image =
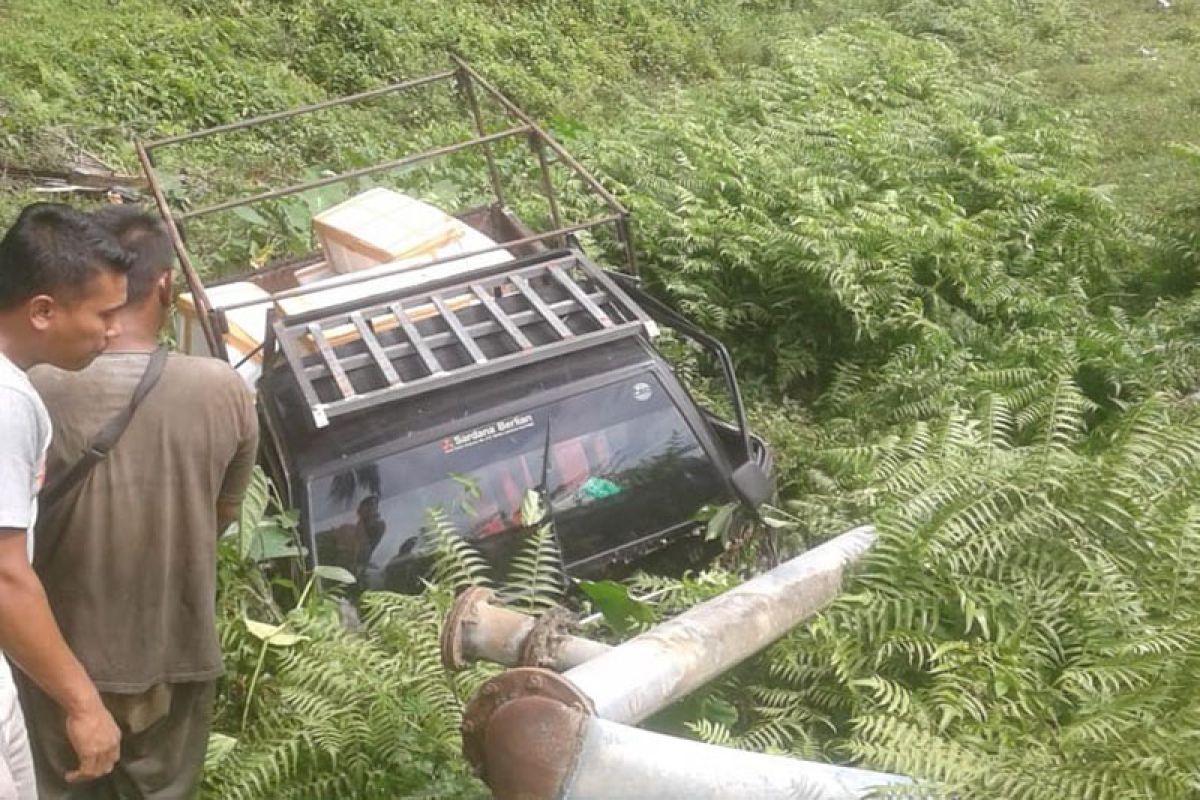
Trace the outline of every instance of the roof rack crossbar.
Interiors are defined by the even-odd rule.
[[[483,364],[475,365],[438,376],[429,376],[394,387],[361,393],[353,397],[331,403],[322,403],[313,411],[314,421],[319,417],[326,419],[375,407],[379,405],[423,393],[435,388],[444,388],[489,375],[526,363],[522,353],[515,353],[503,357],[492,359]],[[553,342],[538,349],[548,357],[560,356],[605,342],[630,337],[639,334],[639,325],[627,324],[594,333],[594,338],[581,337]]]
[[[384,352],[376,335],[361,313],[356,311],[351,313],[350,317],[355,326],[360,338],[364,343],[380,371],[389,385],[395,385],[401,383],[399,376]]]
[[[320,325],[314,322],[306,326],[309,335],[315,343],[320,354],[334,378],[335,383],[343,398],[347,398],[356,394],[347,374],[332,348]]]
[[[478,283],[470,285],[471,291],[495,321],[521,350],[530,350],[533,346],[529,340],[521,331],[513,319],[500,308],[493,297]]]
[[[438,374],[445,371],[433,353],[429,345],[421,335],[399,303],[392,303],[389,307],[405,334],[414,349],[419,355],[430,375]]]
[[[509,323],[529,342],[522,329],[544,322],[542,317],[535,311],[531,309],[505,315]],[[505,332],[505,328],[498,322],[491,319],[464,325],[471,337],[475,340]],[[408,340],[403,340],[381,346],[385,355],[392,362],[420,354]],[[310,380],[328,379],[332,375],[322,360],[313,356],[302,356],[305,376]],[[419,337],[431,352],[453,344],[457,340],[449,330]],[[369,366],[373,359],[366,352],[339,357],[344,369],[348,372]],[[565,316],[578,307],[573,299],[565,299],[549,305],[556,315]],[[606,302],[607,295],[600,293],[594,293],[589,296],[596,303]],[[385,328],[387,321],[375,316],[374,322],[376,329]],[[530,349],[546,346],[530,343]],[[439,367],[438,371],[445,371]]]
[[[511,276],[511,281],[530,304],[558,335],[562,339],[572,338],[574,334],[537,293],[526,279],[522,276],[515,274]]]
[[[558,265],[548,265],[548,272],[602,328],[610,328],[614,324],[610,316],[591,300],[578,284],[567,276]]]
[[[550,358],[591,345],[655,330],[652,321],[614,282],[580,252],[572,250],[555,259],[532,258],[512,263],[503,271],[465,276],[457,282],[439,281],[409,289],[358,308],[341,307],[275,319],[272,330],[287,364],[299,384],[317,427],[325,427],[333,417],[490,374],[501,369]],[[385,380],[368,379],[355,388],[350,372],[374,366]],[[318,392],[318,382],[334,385]],[[452,356],[449,347],[467,355]],[[383,341],[380,332],[394,331]]]
[[[444,299],[438,295],[432,295],[431,300],[440,315],[459,342],[467,352],[475,364],[484,363],[488,360],[475,341],[465,329],[454,310],[449,307]]]

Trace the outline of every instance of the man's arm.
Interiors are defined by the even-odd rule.
[[[44,690],[65,711],[67,736],[80,760],[80,767],[67,775],[68,780],[90,780],[110,772],[119,752],[120,733],[84,669],[67,646],[52,615],[43,586],[29,564],[26,532],[33,520],[34,480],[41,454],[38,415],[33,402],[22,393],[0,385],[0,647],[32,681]]]
[[[79,768],[66,775],[68,781],[90,780],[109,773],[119,755],[120,732],[83,667],[68,648],[53,617],[43,587],[27,560],[25,530],[0,527],[0,649],[33,681],[64,709],[66,717],[66,734],[80,761]]]
[[[253,399],[241,384],[241,379],[234,376],[238,383],[238,391],[241,396],[240,400],[238,425],[239,431],[238,447],[234,457],[227,467],[217,501],[218,530],[222,532],[238,518],[243,497],[251,479],[257,455],[259,437],[257,417]]]

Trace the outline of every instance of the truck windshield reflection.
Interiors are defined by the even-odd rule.
[[[314,481],[311,487],[318,559],[353,571],[362,589],[416,590],[433,546],[429,511],[437,508],[456,532],[502,564],[516,550],[533,520],[521,519],[521,504],[528,490],[541,491],[547,496],[566,564],[624,545],[688,518],[723,490],[718,472],[658,380],[651,373],[591,390],[526,412],[479,424],[435,441]]]

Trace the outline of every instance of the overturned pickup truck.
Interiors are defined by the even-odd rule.
[[[414,589],[430,567],[431,529],[449,524],[502,571],[532,528],[520,513],[527,491],[539,491],[555,525],[563,564],[572,577],[606,576],[626,565],[683,564],[682,552],[703,554],[704,510],[729,505],[741,511],[721,516],[732,525],[745,525],[772,491],[770,452],[747,428],[730,357],[719,343],[640,290],[627,211],[550,136],[467,65],[456,60],[453,69],[379,90],[141,145],[138,150],[156,201],[174,239],[188,291],[180,300],[178,340],[185,351],[228,359],[256,390],[262,425],[262,463],[299,516],[309,559],[350,569],[364,588]],[[447,81],[469,110],[477,137],[380,164],[198,208],[182,209],[167,200],[156,155],[167,147],[312,113]],[[321,251],[205,282],[179,232],[197,219],[372,176],[385,179],[310,218]],[[387,173],[474,150],[487,170],[492,201],[450,214],[386,183]],[[707,352],[723,374],[735,420],[727,421],[698,405],[654,344],[663,326]],[[550,228],[537,233],[511,210],[493,148],[510,137],[526,140],[540,176]],[[564,224],[550,173],[562,169],[605,209],[599,218]],[[583,252],[578,235],[608,230],[623,270],[605,271]],[[516,126],[489,134],[478,95]]]

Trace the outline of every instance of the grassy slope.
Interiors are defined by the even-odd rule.
[[[1031,2],[980,0],[970,3],[947,0],[860,0],[836,5],[835,16],[843,20],[867,11],[888,15],[899,27],[915,34],[932,36],[948,42],[985,73],[1015,75],[1038,82],[1048,97],[1077,118],[1078,127],[1093,134],[1099,144],[1095,184],[1111,187],[1114,198],[1128,211],[1155,213],[1195,194],[1195,172],[1183,168],[1170,146],[1178,142],[1200,143],[1200,61],[1196,57],[1200,43],[1200,0],[1170,0],[1171,9],[1158,9],[1155,0],[1038,0]]]
[[[1104,147],[1096,168],[1096,181],[1114,185],[1117,202],[1131,211],[1154,211],[1193,190],[1165,145],[1176,139],[1195,140],[1195,90],[1198,67],[1187,60],[1189,44],[1180,39],[1196,26],[1192,3],[1181,0],[1176,12],[1159,14],[1142,0],[1098,1],[1091,5],[1092,30],[1084,40],[1073,43],[1067,59],[1054,50],[1016,49],[978,56],[978,61],[998,72],[1036,71],[1046,90],[1087,123]],[[72,91],[81,94],[96,87],[86,81],[73,86],[68,79],[79,79],[88,61],[113,54],[120,44],[76,32],[69,44],[57,43],[54,52],[41,55],[41,60],[55,65],[42,77],[26,54],[18,72],[1,65],[13,65],[0,56],[0,96],[9,96],[4,87],[19,84],[30,90],[38,90],[39,98],[24,97],[25,109],[40,110],[48,127],[70,120],[77,109],[71,101]],[[108,133],[103,127],[103,91],[99,101],[94,95],[82,100],[85,139],[108,144],[120,155],[119,137],[144,125],[137,114],[113,116],[122,126]],[[160,25],[163,32],[178,29],[182,38],[195,26],[171,7],[134,3],[147,16],[138,18],[139,24]],[[253,67],[272,75],[278,66],[288,78],[274,90],[319,93],[329,89],[312,82],[297,65],[282,67],[265,58]],[[948,685],[960,677],[966,687],[952,686],[955,696],[984,687],[962,664],[946,671]],[[64,76],[56,58],[77,46],[96,46]],[[565,113],[565,107],[547,99],[538,109],[541,114]],[[853,14],[859,7],[884,5],[864,1],[846,6],[840,14]],[[172,125],[189,125],[178,108],[168,120]],[[42,4],[24,0],[10,6],[26,10]],[[649,73],[646,79],[661,80],[681,73]],[[1154,50],[1157,61],[1137,52],[1141,45]],[[121,74],[121,67],[108,60],[106,74]],[[53,41],[53,31],[41,30],[41,44]],[[169,66],[187,62],[187,54],[172,56]],[[65,25],[67,12],[58,12],[52,24]],[[534,68],[524,62],[510,68],[515,73]],[[17,123],[28,133],[32,115]],[[195,107],[208,114],[203,94]],[[70,8],[101,8],[100,4],[75,4]],[[17,23],[36,24],[30,12]],[[126,11],[111,12],[131,25],[134,17],[119,17]],[[961,472],[968,475],[977,464],[965,464]],[[994,688],[997,695],[1012,691],[1007,686]],[[601,130],[594,117],[586,121]],[[1063,462],[1074,471],[1080,464]],[[130,100],[132,109],[137,110],[139,101]],[[17,143],[24,146],[32,140],[24,138]],[[240,64],[241,54],[229,57]],[[1166,703],[1178,699],[1171,693]],[[798,427],[792,418],[787,426]]]
[[[237,0],[131,0],[117,4],[99,0],[12,0],[0,4],[0,26],[7,40],[22,46],[0,48],[0,160],[27,166],[51,167],[62,164],[80,146],[127,172],[137,171],[130,140],[193,130],[445,68],[447,52],[459,51],[529,110],[544,119],[575,118],[591,110],[613,111],[626,93],[650,81],[656,85],[717,75],[729,64],[762,57],[756,22],[765,12],[748,0],[701,0],[564,4],[537,2],[502,4],[479,0],[437,4],[418,2],[307,0],[285,3],[248,3]],[[0,179],[0,221],[35,196],[23,186]],[[358,138],[347,126],[329,130],[329,139],[376,145],[387,140],[374,131]],[[201,171],[230,171],[218,153],[198,153],[192,163]]]
[[[1114,186],[1114,196],[1128,209],[1156,213],[1197,194],[1196,178],[1171,151],[1170,144],[1180,142],[1200,143],[1200,1],[1176,0],[1169,11],[1160,11],[1151,0],[1090,0],[1093,23],[1089,37],[1077,47],[1070,58],[1042,66],[1038,71],[1047,93],[1083,116],[1101,144],[1096,181]]]
[[[178,0],[173,3],[17,0],[0,5],[0,19],[9,40],[23,43],[0,54],[0,152],[5,160],[44,165],[60,162],[79,145],[128,170],[137,169],[126,142],[135,135],[192,128],[372,84],[392,75],[422,71],[450,46],[462,50],[544,117],[601,118],[628,85],[712,76],[723,64],[765,57],[753,25],[716,34],[713,22],[728,28],[730,17],[718,3],[652,4],[637,20],[598,10],[571,26],[556,5],[521,4],[506,13],[505,26],[492,25],[492,4],[472,1],[435,9],[422,5],[367,3],[358,15],[333,16],[337,3],[305,2],[303,11],[208,0]],[[985,55],[1000,72],[1035,71],[1048,93],[1080,116],[1102,143],[1095,181],[1114,187],[1115,197],[1132,210],[1158,211],[1194,191],[1194,178],[1170,151],[1171,142],[1200,140],[1200,63],[1194,57],[1200,38],[1200,0],[1177,0],[1168,12],[1156,10],[1151,0],[1096,0],[1056,4],[1092,19],[1087,34],[1064,56],[1048,60],[1039,46]],[[862,0],[848,4],[810,3],[784,27],[812,27],[868,11],[896,9],[898,3]],[[0,220],[35,197],[26,187],[0,180]],[[648,26],[654,31],[655,52],[638,52],[629,39]],[[955,26],[929,26],[939,34]],[[396,28],[361,36],[389,25]]]

